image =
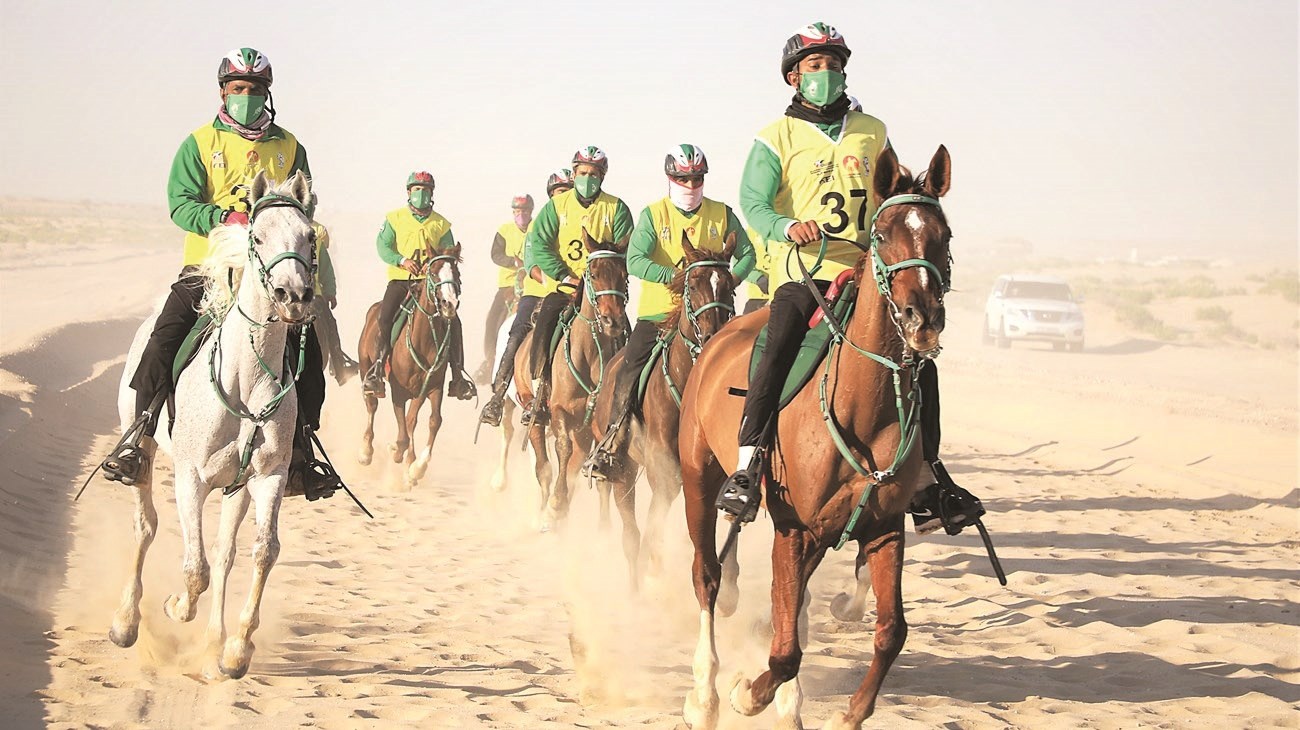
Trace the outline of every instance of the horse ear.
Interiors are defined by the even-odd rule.
[[[735,230],[733,230],[726,236],[723,252],[722,252],[724,260],[729,261],[733,258],[737,245],[737,234]]]
[[[461,259],[462,249],[462,244],[458,241],[451,247],[446,251],[458,261]]]
[[[305,206],[309,204],[311,199],[311,180],[300,170],[295,173],[291,181],[291,196]]]
[[[257,201],[264,197],[269,187],[269,183],[263,171],[259,171],[252,182],[250,189],[250,195],[249,204],[250,206]]]
[[[590,235],[586,228],[582,227],[582,239],[584,247],[589,254],[595,250],[596,250],[596,243]]]
[[[620,254],[626,255],[630,239],[630,234],[614,242],[613,246],[614,250]]]
[[[900,175],[900,167],[896,154],[891,146],[887,146],[878,157],[873,178],[873,187],[878,200],[884,200],[893,196],[899,183]]]
[[[693,261],[697,259],[698,255],[698,251],[691,243],[685,230],[682,230],[682,247],[689,261]]]
[[[925,182],[925,190],[928,195],[935,198],[939,198],[946,194],[950,185],[951,167],[950,156],[945,146],[941,144],[930,162]]]

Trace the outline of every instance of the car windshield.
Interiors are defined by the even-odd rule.
[[[1022,281],[1009,283],[1004,296],[1008,298],[1057,300],[1069,301],[1072,299],[1069,287],[1063,283]]]

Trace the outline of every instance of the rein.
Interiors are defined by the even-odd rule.
[[[300,328],[298,355],[296,368],[291,364],[287,348],[284,354],[285,361],[281,373],[274,372],[257,351],[254,334],[258,330],[266,329],[278,320],[273,314],[266,322],[257,322],[244,311],[236,299],[232,305],[249,324],[248,341],[260,368],[280,390],[256,413],[232,404],[221,388],[218,376],[221,365],[217,362],[221,356],[221,331],[228,320],[223,316],[214,315],[218,322],[209,359],[209,379],[214,392],[225,410],[238,419],[251,421],[254,425],[243,445],[236,475],[232,483],[222,489],[223,497],[235,493],[247,483],[247,471],[253,454],[256,435],[278,410],[283,400],[294,387],[305,367],[306,343],[310,322],[304,322]],[[260,212],[274,207],[292,207],[307,217],[305,206],[294,198],[270,192],[252,205],[249,224],[249,262],[255,264],[264,293],[270,299],[268,280],[270,270],[282,261],[295,260],[302,264],[314,278],[317,267],[314,244],[309,259],[294,251],[283,252],[273,257],[267,265],[256,250],[256,244],[260,242],[252,232],[253,223]]]
[[[432,363],[426,365],[420,357],[414,345],[413,336],[414,322],[409,320],[403,329],[406,346],[414,364],[425,374],[416,400],[422,399],[428,394],[433,373],[447,362],[449,354],[448,346],[451,339],[451,329],[450,320],[444,334],[440,339],[434,324],[435,318],[445,319],[439,313],[425,310],[418,295],[414,297],[414,308],[427,317],[430,335],[435,345],[435,354]],[[449,281],[441,280],[435,281],[429,276],[424,276],[424,291],[431,301],[435,301],[439,286],[452,285],[457,294],[461,293],[458,273]],[[455,257],[447,254],[430,257],[425,267],[439,261],[451,262],[455,266]]]
[[[563,347],[566,363],[575,380],[588,396],[584,417],[584,427],[590,424],[598,396],[603,384],[606,359],[595,318],[589,318],[583,315],[580,306],[575,313],[575,318],[587,323],[593,341],[596,347],[598,366],[593,383],[589,385],[578,370],[572,358],[571,349],[571,340],[573,320],[561,317],[560,324],[564,331]],[[600,296],[614,296],[626,302],[628,298],[627,292],[621,289],[595,290],[589,266],[583,272],[583,288],[586,300],[595,309]],[[624,259],[626,255],[617,251],[599,250],[589,252],[587,258],[588,264],[597,259],[610,258]]]
[[[831,348],[825,359],[826,365],[819,383],[819,406],[829,434],[839,453],[857,474],[869,480],[835,546],[837,551],[849,540],[875,486],[892,477],[914,448],[919,430],[921,395],[919,387],[920,368],[924,366],[924,360],[936,358],[939,352],[913,353],[906,345],[900,362],[870,351],[853,342],[836,319],[800,256],[795,253],[795,259],[803,278],[801,282],[808,288],[832,334]],[[900,441],[891,464],[886,469],[873,471],[861,464],[851,451],[831,411],[828,383],[833,363],[846,343],[854,351],[889,369],[892,377],[900,436]],[[933,272],[941,284],[941,291],[948,292],[948,283],[937,267],[927,260],[914,258],[887,265],[880,256],[879,249],[885,240],[875,225],[882,210],[894,205],[913,204],[940,206],[938,199],[915,194],[904,194],[891,197],[882,202],[872,218],[870,243],[867,247],[852,239],[831,236],[824,232],[814,271],[818,270],[825,255],[828,239],[850,243],[869,255],[877,291],[889,304],[895,315],[898,309],[892,298],[892,279],[897,272],[909,268],[924,268]],[[910,388],[905,396],[902,387],[902,371],[910,371]],[[901,338],[903,334],[898,316],[894,316],[893,320]],[[919,364],[914,357],[916,353],[924,359]],[[792,247],[789,252],[794,255],[797,247]]]
[[[680,335],[687,350],[693,367],[702,349],[705,338],[699,321],[700,315],[711,309],[722,309],[728,313],[728,319],[735,314],[735,306],[731,303],[718,300],[709,302],[697,309],[691,304],[689,272],[694,269],[709,267],[730,269],[728,262],[707,259],[690,263],[684,268],[687,274],[682,295],[683,313],[695,336],[693,340],[680,325],[676,330],[659,333],[651,359],[659,355],[662,374],[670,394],[680,410],[682,400],[681,392],[672,379],[670,372],[670,359],[672,341]]]

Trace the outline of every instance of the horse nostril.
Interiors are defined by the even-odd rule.
[[[280,303],[285,303],[288,298],[288,293],[283,287],[276,287],[273,291],[273,296],[276,301]]]
[[[303,303],[309,304],[313,301],[314,297],[314,289],[311,287],[307,287],[305,291],[303,297]]]

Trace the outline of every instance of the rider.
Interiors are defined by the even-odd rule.
[[[329,372],[341,386],[357,372],[358,364],[343,351],[339,336],[337,322],[332,311],[337,306],[337,282],[330,248],[330,235],[327,228],[315,218],[319,196],[313,191],[306,213],[312,220],[311,226],[316,235],[318,268],[316,282],[316,289],[320,295],[313,300],[313,310],[315,314],[314,329],[318,334],[322,355]]]
[[[684,266],[683,232],[697,250],[716,252],[724,250],[727,238],[735,233],[732,274],[743,280],[754,267],[755,254],[748,235],[729,205],[703,196],[704,175],[708,172],[708,162],[702,150],[690,143],[671,146],[664,160],[664,171],[668,179],[668,196],[644,208],[640,214],[628,246],[627,265],[630,275],[642,280],[638,308],[638,319],[624,350],[624,362],[616,378],[609,427],[588,461],[589,472],[594,478],[607,479],[616,467],[626,441],[626,424],[635,407],[634,398],[642,371],[650,359],[663,322],[673,307],[674,293],[667,287]]]
[[[850,109],[851,100],[845,93],[845,68],[851,52],[842,36],[830,25],[815,23],[801,29],[786,41],[781,60],[782,77],[797,91],[781,119],[760,131],[750,152],[742,178],[740,201],[748,221],[772,246],[772,294],[767,343],[747,392],[738,438],[739,449],[736,470],[724,485],[717,506],[731,514],[741,514],[758,495],[756,451],[765,445],[767,423],[778,407],[779,391],[817,305],[797,270],[786,262],[790,244],[798,248],[821,245],[824,232],[868,244],[870,237],[869,222],[879,203],[870,191],[869,178],[837,160],[874,161],[888,145],[885,126],[879,119]],[[984,513],[979,501],[954,483],[938,458],[938,405],[937,378],[923,378],[923,458],[933,469],[936,484],[919,493],[912,510],[918,532],[929,532],[940,527],[940,491],[945,503],[944,528],[957,531]],[[841,272],[854,267],[861,253],[853,244],[830,242],[815,283],[823,288]],[[800,251],[807,267],[815,266],[816,251]],[[932,362],[922,372],[934,370]]]
[[[767,305],[770,297],[769,290],[769,274],[771,262],[767,244],[752,227],[747,227],[746,230],[755,252],[756,259],[754,267],[745,278],[748,283],[747,300],[742,313],[748,314]]]
[[[547,282],[543,286],[554,292],[559,283],[575,285],[587,266],[582,240],[584,230],[594,239],[600,241],[624,241],[633,228],[630,211],[624,202],[600,189],[608,169],[607,157],[599,147],[589,146],[580,149],[574,154],[572,186],[563,192],[555,192],[540,211],[526,237],[524,262],[529,274],[505,350],[498,365],[493,394],[481,413],[480,421],[493,426],[500,425],[504,399],[514,372],[514,356],[532,326],[530,316],[546,292],[530,295],[529,284],[536,268]]]
[[[512,221],[502,224],[498,229],[491,246],[491,259],[498,267],[498,289],[488,312],[484,340],[484,361],[478,377],[482,380],[491,377],[491,365],[494,359],[496,341],[499,329],[507,317],[510,304],[515,297],[518,275],[523,265],[523,250],[525,234],[531,223],[534,205],[531,194],[515,195],[511,200]]]
[[[411,282],[422,280],[430,249],[441,250],[455,245],[450,222],[433,210],[434,179],[429,172],[417,171],[410,174],[406,182],[407,204],[388,213],[376,240],[378,256],[388,265],[388,280],[378,317],[376,336],[376,358],[363,383],[363,390],[366,394],[381,398],[385,396],[384,365],[391,352],[391,335],[397,312],[411,290]],[[452,319],[450,327],[451,338],[448,355],[450,378],[446,395],[463,400],[475,397],[475,386],[463,373],[463,347],[461,325],[458,316]]]
[[[248,225],[252,202],[247,198],[253,180],[259,172],[276,181],[286,180],[299,171],[311,178],[305,150],[293,135],[274,123],[275,112],[270,91],[274,74],[268,58],[254,48],[234,49],[220,60],[217,77],[222,104],[215,118],[192,133],[182,143],[173,160],[166,192],[172,220],[186,232],[181,274],[172,286],[129,385],[136,391],[136,410],[145,427],[126,439],[102,466],[108,478],[131,486],[138,479],[142,458],[156,447],[153,437],[162,403],[171,390],[172,364],[182,343],[195,324],[205,281],[195,274],[208,253],[208,233],[218,225]],[[314,332],[309,329],[305,367],[297,383],[300,411],[290,472],[290,484],[301,484],[310,499],[341,486],[331,470],[323,474],[310,449],[310,432],[317,428],[326,390],[319,347]]]

